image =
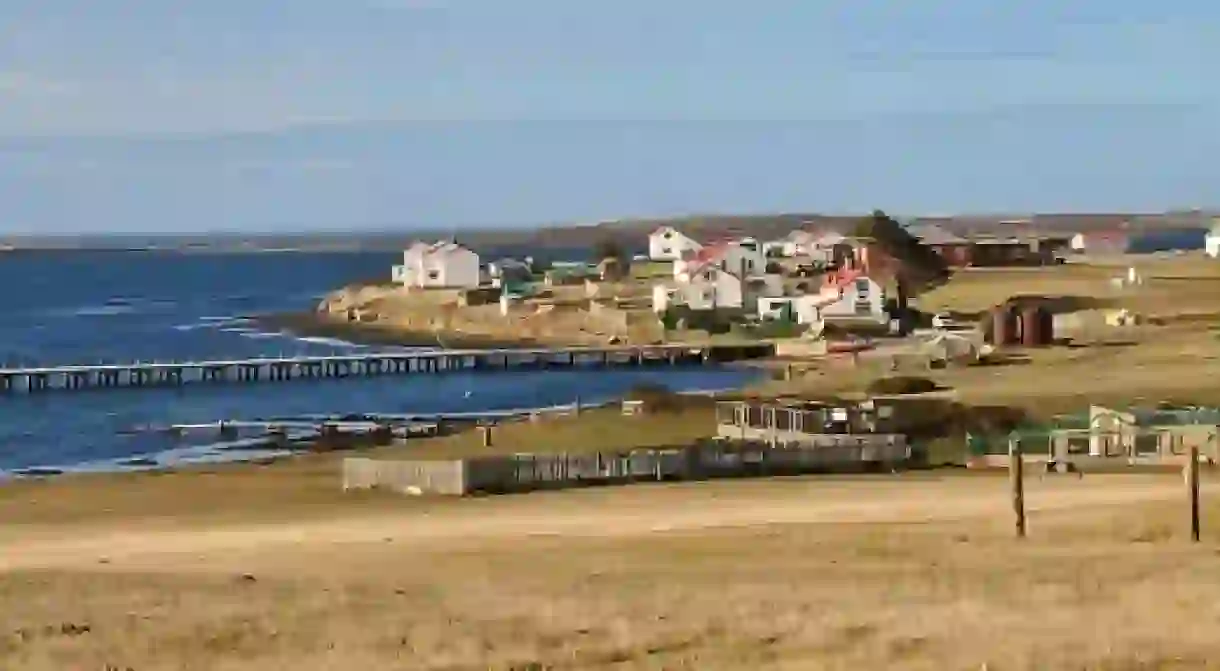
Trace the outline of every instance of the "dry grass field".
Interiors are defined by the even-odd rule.
[[[5,527],[0,546],[0,668],[36,671],[70,669],[805,669],[1197,669],[1220,663],[1220,645],[1214,636],[1220,600],[1214,565],[1220,548],[1219,508],[1208,507],[1203,544],[1187,544],[1181,478],[1146,475],[1029,479],[1030,538],[1012,539],[1003,477],[910,474],[869,478],[786,479],[604,489],[455,501],[362,498],[330,503],[322,516],[292,500],[265,504],[280,511],[278,521],[239,520],[202,510],[176,518],[60,516]],[[46,484],[46,495],[73,484]]]

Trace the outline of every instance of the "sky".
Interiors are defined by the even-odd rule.
[[[1151,211],[1216,207],[1220,168],[1220,91],[1211,75],[1220,59],[1220,3],[1204,0],[1065,2],[1061,0],[755,0],[512,0],[199,0],[5,0],[0,3],[0,233],[264,231],[500,227],[695,213],[863,212],[878,208],[903,214],[1057,211]]]

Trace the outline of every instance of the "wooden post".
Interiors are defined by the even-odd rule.
[[[1009,440],[1009,461],[1010,483],[1012,504],[1015,517],[1015,530],[1017,538],[1024,538],[1026,534],[1026,523],[1023,478],[1023,459],[1019,438],[1012,436]]]
[[[1189,461],[1186,465],[1186,479],[1189,501],[1191,537],[1192,542],[1200,542],[1200,527],[1199,474],[1199,450],[1198,446],[1192,446],[1189,451]]]
[[[481,427],[483,447],[488,448],[493,446],[493,425],[485,425]]]

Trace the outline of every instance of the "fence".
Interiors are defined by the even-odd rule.
[[[1007,463],[1010,439],[1018,440],[1024,461],[1068,462],[1096,465],[1120,463],[1153,465],[1185,463],[1191,450],[1195,448],[1208,462],[1220,462],[1220,433],[1216,425],[1184,424],[1175,426],[1129,427],[1108,431],[1068,428],[1031,429],[1027,427],[1006,435],[967,435],[967,455],[972,463],[980,465],[998,465]]]
[[[777,447],[711,441],[691,446],[612,453],[550,454],[523,454],[444,461],[397,461],[350,458],[343,461],[343,486],[344,490],[382,488],[402,492],[462,495],[477,493],[501,493],[647,480],[699,480],[715,478],[797,474],[819,472],[847,472],[897,468],[911,462],[912,452],[905,440],[881,444],[841,444],[815,447],[794,445]]]

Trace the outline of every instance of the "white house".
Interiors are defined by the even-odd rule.
[[[649,258],[658,261],[677,261],[687,254],[697,252],[704,247],[699,242],[669,226],[663,226],[652,232],[649,236]]]
[[[885,309],[885,290],[875,281],[859,271],[849,270],[843,272],[829,273],[819,293],[827,302],[820,310],[825,319],[846,318],[866,319],[883,323],[889,319]]]
[[[711,266],[730,272],[740,278],[763,274],[766,268],[766,259],[761,245],[755,240],[748,238],[739,240],[719,242],[702,248],[694,252],[689,252],[674,262],[673,267],[674,278],[679,281],[689,281],[689,277],[706,267]]]
[[[688,281],[678,281],[671,284],[659,284],[654,286],[653,295],[653,308],[656,313],[664,312],[669,306],[684,306],[694,310],[741,309],[745,304],[745,289],[743,281],[733,274],[712,266],[708,266],[691,276]]]
[[[480,261],[478,254],[463,246],[451,241],[441,241],[430,245],[425,243],[414,243],[404,252],[403,265],[393,266],[393,280],[405,286],[421,288],[477,288],[481,282]]]
[[[1212,258],[1220,258],[1220,219],[1214,220],[1211,228],[1205,238],[1205,253]]]
[[[799,324],[812,325],[823,322],[822,308],[831,301],[826,296],[816,295],[759,297],[758,302],[758,312],[760,319],[769,320],[789,319]]]

